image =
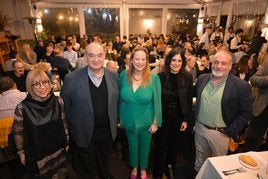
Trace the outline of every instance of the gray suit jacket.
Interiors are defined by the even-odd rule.
[[[61,95],[64,101],[65,111],[69,129],[71,140],[74,141],[77,146],[82,147],[88,147],[91,142],[92,137],[94,128],[94,117],[92,104],[89,85],[89,79],[87,71],[88,67],[86,67],[75,71],[67,75],[64,80],[64,84],[62,88]],[[119,99],[119,78],[118,74],[104,69],[104,74],[107,86],[108,94],[108,114],[110,122],[111,134],[113,139],[115,139],[116,135],[117,122],[118,118],[118,112],[117,108]]]
[[[253,106],[253,115],[256,116],[260,115],[265,109],[267,107],[268,103],[268,66],[268,62],[265,62],[260,70],[257,71],[250,79],[251,84],[253,87],[257,87],[255,89],[255,91]],[[268,61],[267,59],[266,61]]]
[[[230,73],[227,78],[226,84],[223,93],[221,101],[222,116],[224,121],[227,126],[224,130],[228,136],[234,138],[232,139],[237,140],[237,133],[240,132],[252,117],[252,95],[250,85],[246,81],[242,80],[235,76]],[[199,77],[196,83],[197,96],[196,111],[197,113],[199,110],[199,104],[202,92],[210,78],[211,74],[204,74]]]

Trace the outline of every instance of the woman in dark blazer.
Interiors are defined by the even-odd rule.
[[[162,178],[164,172],[168,177],[168,164],[171,164],[174,170],[176,162],[177,150],[177,144],[179,133],[185,131],[187,128],[187,122],[192,108],[193,86],[193,81],[191,73],[185,70],[186,61],[185,56],[183,52],[180,48],[174,48],[167,56],[165,62],[165,71],[159,74],[160,79],[162,88],[162,108],[163,118],[162,127],[159,128],[155,135],[154,155],[153,170],[153,174],[154,178]]]

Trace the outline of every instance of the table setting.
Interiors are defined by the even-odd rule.
[[[240,153],[231,155],[215,157],[211,157],[207,159],[201,168],[196,177],[196,179],[252,179],[268,179],[268,151],[264,151],[266,152],[254,152]]]

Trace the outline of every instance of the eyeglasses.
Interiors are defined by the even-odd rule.
[[[36,89],[38,89],[42,86],[41,85],[45,87],[48,87],[50,83],[48,80],[46,81],[36,82],[32,84],[32,87]]]

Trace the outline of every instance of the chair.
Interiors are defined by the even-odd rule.
[[[15,160],[18,158],[17,151],[14,139],[14,137],[11,131],[12,131],[12,126],[14,121],[14,117],[6,117],[0,119],[0,165],[5,164],[8,162]]]
[[[14,121],[14,117],[4,117],[6,118],[1,118],[0,121],[0,147],[3,148],[7,147],[9,145],[8,141],[8,137],[12,129],[12,126]]]

